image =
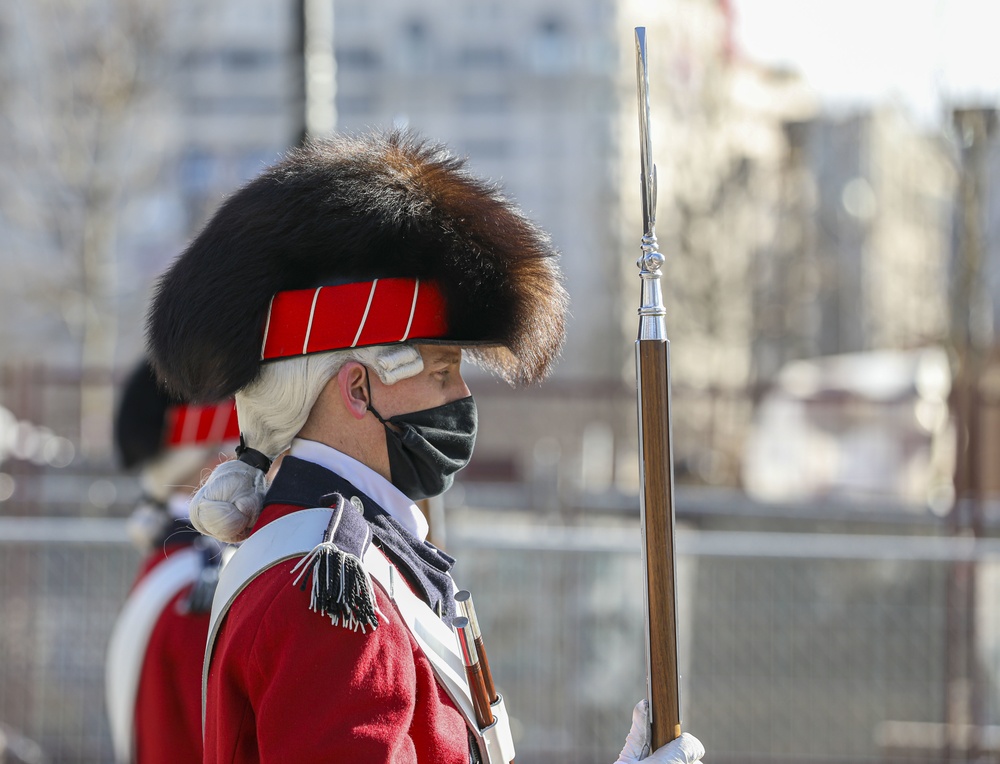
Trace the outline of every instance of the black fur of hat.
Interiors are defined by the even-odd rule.
[[[261,341],[269,303],[275,292],[390,277],[434,279],[441,285],[448,308],[449,341],[466,346],[474,361],[514,384],[533,382],[547,374],[563,343],[567,303],[555,252],[547,235],[521,214],[494,185],[475,178],[465,168],[465,162],[444,148],[404,132],[395,131],[356,137],[337,137],[297,149],[230,197],[159,282],[148,319],[148,346],[156,371],[172,390],[195,401],[227,398],[255,380],[260,370]]]
[[[114,425],[115,444],[120,463],[126,470],[143,464],[159,456],[164,448],[167,410],[178,401],[163,390],[157,382],[155,373],[147,361],[142,361],[130,374],[122,388]]]

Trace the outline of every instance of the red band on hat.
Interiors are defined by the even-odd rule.
[[[281,291],[273,297],[265,327],[261,359],[267,360],[348,348],[397,343],[409,340],[440,339],[447,336],[445,301],[436,283],[414,279],[391,278],[304,290]]]
[[[192,445],[203,445],[239,439],[240,433],[234,400],[215,405],[177,405],[169,408],[167,414],[167,423],[165,443],[168,447],[178,447]]]

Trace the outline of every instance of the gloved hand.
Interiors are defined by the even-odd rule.
[[[681,737],[662,747],[651,754],[648,753],[647,722],[648,702],[644,700],[637,704],[633,711],[632,726],[620,755],[614,764],[636,764],[641,760],[647,764],[697,764],[705,754],[704,746],[697,738],[688,733],[682,733]]]

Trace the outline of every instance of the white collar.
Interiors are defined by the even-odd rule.
[[[382,476],[361,462],[329,446],[316,441],[296,437],[292,442],[290,455],[322,466],[347,480],[372,499],[411,534],[422,541],[426,540],[429,528],[426,518],[414,502]]]

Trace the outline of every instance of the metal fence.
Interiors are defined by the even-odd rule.
[[[1000,709],[996,678],[1000,669],[1000,623],[993,581],[1000,576],[1000,544],[995,541],[908,534],[790,532],[714,529],[687,519],[679,530],[679,608],[685,725],[707,743],[711,762],[882,762],[999,761],[994,729]],[[512,711],[519,762],[613,762],[627,732],[631,707],[644,693],[641,586],[637,528],[631,518],[601,516],[571,525],[540,525],[524,515],[450,510],[448,548],[459,560],[455,577],[475,593],[496,677]],[[103,706],[103,659],[110,626],[131,582],[138,557],[127,544],[120,520],[0,518],[0,722],[39,743],[48,761],[80,764],[112,761]],[[949,649],[949,583],[956,568],[978,579],[975,674],[982,691],[970,718],[978,725],[945,729]]]
[[[680,641],[685,725],[707,743],[711,762],[932,762],[999,761],[995,735],[1000,637],[990,581],[1000,575],[1000,543],[980,540],[845,533],[703,530],[686,527],[678,533]],[[519,529],[460,535],[455,549],[476,562],[464,571],[485,591],[481,599],[505,604],[503,612],[491,614],[490,630],[502,635],[497,674],[510,683],[516,711],[525,719],[519,750],[524,761],[611,762],[624,735],[626,710],[642,693],[640,569],[635,551],[639,536],[632,529],[579,528]],[[985,688],[976,727],[953,725],[945,736],[949,649],[949,582],[956,567],[981,580],[975,678]],[[528,602],[509,593],[518,584],[530,593]],[[534,698],[527,710],[520,704],[524,698]]]
[[[0,722],[39,744],[47,762],[109,762],[113,761],[103,702],[104,654],[112,624],[137,571],[139,555],[126,540],[122,521],[102,520],[5,518],[0,521]]]

